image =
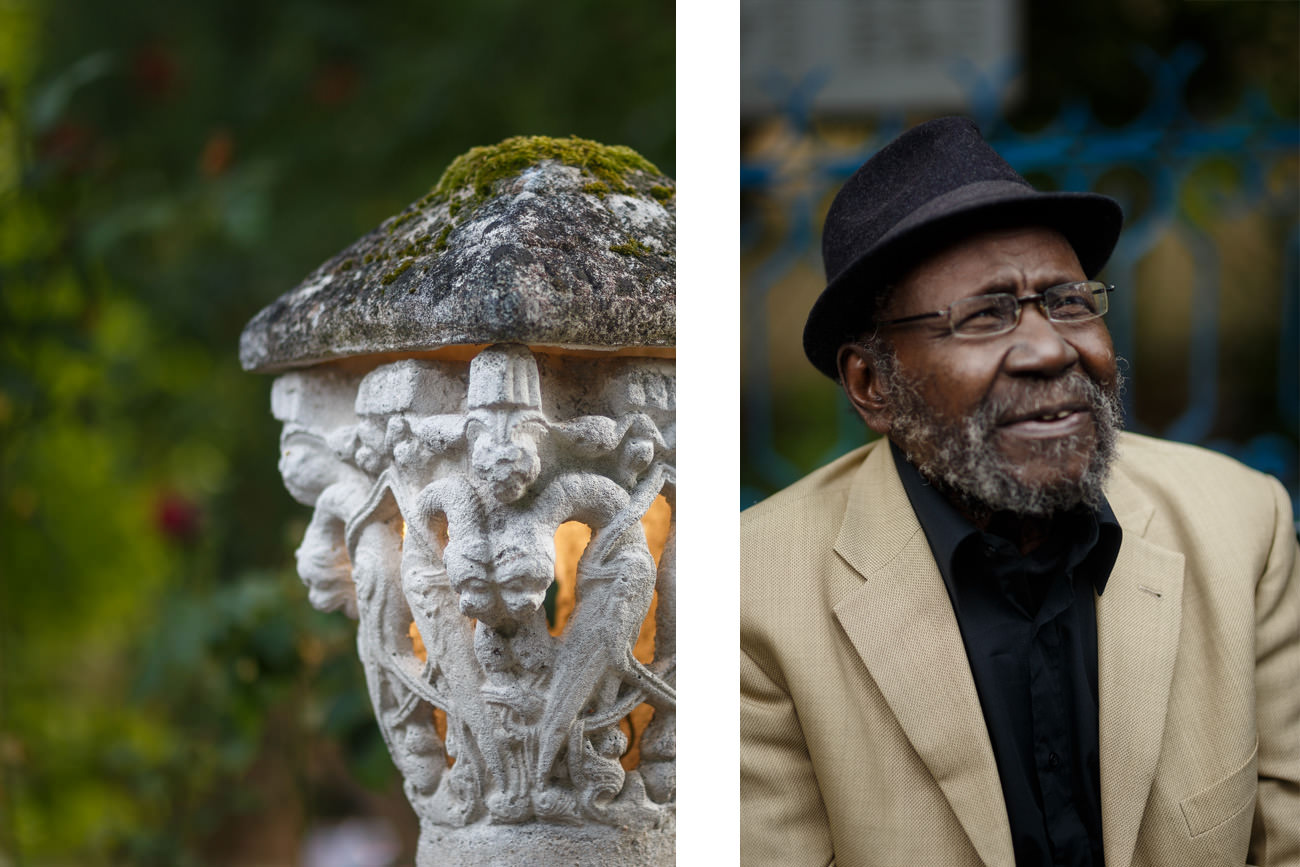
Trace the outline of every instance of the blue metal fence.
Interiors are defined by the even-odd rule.
[[[1144,330],[1162,324],[1144,319],[1137,300],[1139,269],[1158,246],[1173,241],[1187,254],[1191,279],[1181,306],[1186,314],[1186,400],[1177,413],[1153,428],[1143,407],[1160,394],[1143,395],[1143,376],[1132,376],[1124,397],[1129,429],[1217,449],[1281,478],[1300,508],[1296,430],[1300,429],[1300,332],[1297,288],[1300,281],[1300,130],[1295,119],[1281,117],[1261,90],[1245,93],[1232,115],[1203,121],[1186,104],[1187,83],[1203,58],[1200,48],[1186,44],[1164,58],[1139,48],[1135,59],[1148,78],[1150,100],[1144,112],[1121,127],[1106,126],[1085,103],[1066,104],[1048,125],[1029,134],[1015,130],[1001,112],[1002,95],[1015,70],[1007,67],[987,74],[955,62],[953,76],[967,85],[969,114],[1006,160],[1041,187],[1102,191],[1121,200],[1127,227],[1104,275],[1108,281],[1135,291],[1116,292],[1108,320],[1119,355],[1131,359],[1140,353]],[[779,144],[741,155],[742,218],[742,508],[864,441],[863,427],[836,391],[810,371],[799,411],[817,408],[821,437],[811,455],[806,444],[792,451],[778,433],[800,423],[781,415],[789,395],[774,393],[771,333],[801,329],[802,322],[770,322],[772,294],[799,282],[809,304],[820,289],[819,228],[831,195],[860,164],[906,127],[901,114],[876,116],[858,148],[838,150],[818,133],[810,112],[817,82],[791,84],[781,100]],[[1224,316],[1236,290],[1220,278],[1225,250],[1214,234],[1217,223],[1249,214],[1267,229],[1274,252],[1260,265],[1277,287],[1249,313],[1274,345],[1255,352],[1255,357],[1277,357],[1272,370],[1251,369],[1252,378],[1270,380],[1268,406],[1254,400],[1245,418],[1224,425],[1232,384],[1223,367]],[[1215,432],[1225,427],[1235,432],[1231,439]]]

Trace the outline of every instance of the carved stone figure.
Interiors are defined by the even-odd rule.
[[[358,648],[381,730],[421,822],[447,847],[460,827],[483,849],[482,826],[577,828],[599,825],[621,834],[671,829],[674,803],[674,575],[672,530],[657,569],[640,520],[659,495],[674,505],[674,377],[671,362],[630,358],[598,362],[560,356],[538,356],[520,344],[498,344],[464,362],[406,359],[347,376],[329,368],[288,373],[276,381],[276,415],[285,423],[281,472],[294,497],[315,507],[297,559],[313,605],[358,618]],[[548,622],[544,601],[556,577],[555,532],[568,520],[588,525],[592,537],[576,568],[576,606],[562,630]],[[625,768],[628,716],[643,701],[653,707],[653,719],[640,735],[640,766]],[[648,665],[634,657],[633,647],[656,594],[655,656]],[[446,723],[439,736],[435,709]]]

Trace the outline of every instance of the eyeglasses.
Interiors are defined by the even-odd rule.
[[[1012,331],[1019,323],[1023,305],[1036,303],[1049,321],[1057,323],[1074,324],[1098,318],[1108,312],[1108,294],[1116,287],[1096,281],[1081,281],[1051,286],[1040,293],[1019,297],[1009,293],[995,293],[962,298],[943,310],[879,322],[878,326],[895,325],[930,318],[945,317],[953,335],[959,337],[975,337],[996,336]]]

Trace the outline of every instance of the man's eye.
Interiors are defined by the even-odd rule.
[[[998,304],[986,304],[969,307],[953,312],[957,314],[953,319],[953,327],[957,330],[968,332],[975,332],[1000,328],[1004,323],[1005,319],[1004,312]]]
[[[1097,309],[1097,301],[1095,295],[1084,286],[1077,289],[1071,289],[1054,295],[1048,299],[1048,307],[1055,318],[1070,318],[1094,315]]]

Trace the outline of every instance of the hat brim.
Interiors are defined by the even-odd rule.
[[[859,338],[870,317],[876,292],[920,260],[969,235],[984,231],[1021,226],[1044,226],[1059,231],[1071,244],[1087,277],[1091,279],[1105,266],[1117,242],[1123,222],[1122,210],[1114,199],[1098,194],[1065,192],[1041,193],[1028,186],[1007,181],[988,181],[969,184],[929,201],[901,221],[832,280],[817,299],[806,322],[803,337],[804,353],[817,369],[838,382],[837,356],[840,345]]]

